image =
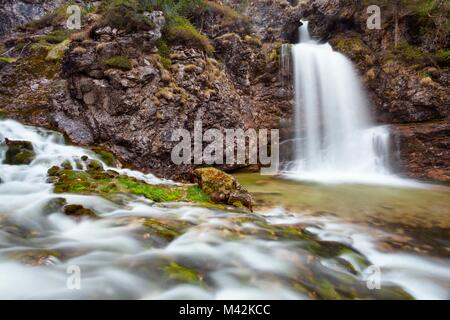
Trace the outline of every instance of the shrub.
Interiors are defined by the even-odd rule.
[[[210,1],[205,1],[205,3],[204,10],[214,12],[215,14],[219,14],[223,16],[225,20],[231,23],[234,22],[243,21],[247,19],[246,17],[236,11],[232,8],[226,5],[223,5],[216,2]]]
[[[62,42],[67,39],[68,39],[69,33],[68,31],[60,30],[56,30],[49,33],[45,36],[44,37],[45,41],[52,44],[57,44]]]
[[[407,62],[412,63],[420,63],[424,62],[424,61],[427,56],[427,55],[423,50],[418,47],[416,47],[406,42],[402,42],[395,51],[401,58]]]
[[[197,48],[203,50],[209,54],[214,52],[214,48],[211,44],[207,36],[206,36],[201,33],[193,26],[189,20],[180,16],[178,16],[168,21],[167,26],[166,24],[165,34],[168,40],[173,43],[178,43]]]
[[[111,2],[104,2],[104,5],[100,9],[103,14],[103,19],[99,23],[100,27],[108,26],[122,30],[124,30],[129,33],[136,32],[142,30],[148,31],[154,28],[153,22],[141,14],[143,10],[140,10],[140,2],[136,0],[115,0]]]
[[[170,57],[170,48],[166,41],[159,39],[157,43],[158,52],[160,57],[160,60],[163,65],[166,69],[169,69],[172,63]]]
[[[435,53],[435,57],[436,61],[440,64],[444,64],[446,65],[450,64],[450,50],[446,49],[441,49],[443,50],[440,50]]]
[[[103,65],[110,68],[122,70],[127,71],[127,70],[131,70],[132,66],[131,59],[125,56],[114,56],[110,58],[103,61]]]

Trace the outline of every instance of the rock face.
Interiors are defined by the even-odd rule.
[[[201,14],[196,15],[192,22],[208,37],[215,49],[214,53],[207,53],[186,43],[173,45],[166,53],[160,45],[166,22],[161,11],[145,12],[141,15],[151,22],[151,29],[129,32],[113,25],[98,24],[98,14],[87,14],[82,32],[71,35],[70,41],[52,45],[42,42],[50,30],[46,28],[35,31],[19,32],[1,40],[12,59],[10,64],[0,60],[0,111],[26,123],[53,128],[63,132],[76,143],[84,145],[100,145],[112,151],[119,159],[144,171],[151,171],[159,176],[187,180],[196,164],[174,165],[171,160],[171,151],[178,141],[171,141],[173,130],[182,128],[193,132],[194,122],[201,120],[204,129],[266,129],[279,128],[281,123],[291,117],[293,109],[292,90],[280,73],[280,48],[283,43],[296,42],[300,19],[307,17],[314,35],[333,44],[335,48],[348,56],[357,66],[373,103],[373,113],[378,122],[392,124],[401,157],[398,170],[409,176],[435,179],[439,172],[448,172],[450,166],[445,153],[435,151],[450,138],[442,135],[442,123],[447,123],[450,111],[449,70],[446,64],[415,63],[409,50],[392,50],[393,36],[392,24],[388,24],[381,30],[366,30],[366,7],[354,0],[304,1],[269,0],[244,2],[237,0],[224,0],[225,7],[213,0]],[[412,31],[418,28],[407,19],[402,19],[398,27],[401,40],[420,43],[421,50],[438,50],[443,47],[443,39],[422,35],[418,41]],[[46,1],[23,1],[31,6],[40,4],[42,12],[51,9]],[[424,130],[434,133],[424,142],[419,135]],[[238,164],[220,166],[225,171],[238,169]],[[13,1],[7,1],[3,10],[12,11]],[[433,161],[425,161],[425,154],[433,154]],[[425,166],[422,173],[415,166]]]
[[[4,65],[0,73],[0,77],[5,86],[0,93],[0,104],[6,106],[9,115],[28,123],[47,126],[65,132],[73,142],[83,145],[104,145],[122,160],[144,171],[150,171],[156,175],[178,179],[187,179],[195,165],[174,165],[171,160],[172,149],[179,142],[170,140],[175,129],[186,129],[193,133],[194,121],[202,121],[203,131],[214,128],[221,130],[239,128],[245,130],[252,128],[277,129],[281,117],[292,112],[291,102],[286,91],[282,86],[279,75],[279,44],[264,42],[256,34],[236,23],[209,36],[216,49],[215,55],[207,55],[201,50],[184,45],[173,45],[168,56],[170,63],[162,59],[157,47],[166,21],[160,11],[142,13],[152,22],[152,29],[130,33],[107,26],[96,27],[94,15],[88,19],[89,23],[80,34],[74,35],[62,61],[49,60],[47,51],[28,53],[26,48],[23,56],[29,54],[29,59],[23,59],[21,71],[17,72],[18,67],[15,63]],[[202,18],[211,25],[220,17],[219,13],[207,11]],[[23,35],[7,40],[13,46],[23,38],[32,45],[37,41]],[[235,164],[219,166],[225,170],[232,170],[243,166]],[[212,30],[205,29],[206,34]]]
[[[18,26],[31,21],[39,19],[47,13],[50,12],[61,5],[66,0],[23,0],[19,1],[13,0],[2,0],[0,11],[0,36],[8,33]]]

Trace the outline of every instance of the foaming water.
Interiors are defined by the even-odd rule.
[[[65,145],[61,135],[8,120],[0,122],[0,139],[27,140],[32,142],[37,156],[30,165],[17,166],[0,164],[0,299],[275,299],[331,298],[339,293],[329,291],[330,286],[340,287],[339,294],[348,297],[371,298],[398,297],[390,288],[398,288],[417,298],[447,298],[450,279],[448,260],[433,260],[420,256],[381,253],[375,246],[375,240],[366,235],[366,231],[325,218],[309,218],[280,209],[273,209],[266,212],[247,213],[198,207],[185,203],[159,205],[138,197],[131,198],[120,205],[94,195],[55,194],[45,175],[49,167],[85,155],[96,158],[95,154],[86,149]],[[387,272],[380,291],[367,290],[365,271],[368,264],[360,265],[356,263],[350,269],[341,261],[344,253],[350,256],[363,254],[372,263],[380,264]],[[58,212],[46,212],[46,203],[56,197],[64,197],[69,204],[80,204],[95,211],[101,218],[76,220]],[[113,169],[154,184],[171,183],[136,171]],[[72,289],[67,285],[73,275],[67,272],[75,265],[81,272],[81,289]],[[0,155],[0,162],[4,160],[5,152],[2,148]]]
[[[295,127],[296,131],[295,148],[295,160],[287,165],[283,173],[289,178],[293,179],[331,183],[363,183],[400,185],[415,184],[409,181],[405,181],[391,174],[389,166],[389,155],[390,135],[388,126],[374,126],[371,122],[368,109],[366,96],[350,60],[343,55],[335,51],[328,43],[320,44],[311,38],[308,31],[308,23],[304,22],[299,30],[300,42],[291,48],[294,66],[295,112]]]

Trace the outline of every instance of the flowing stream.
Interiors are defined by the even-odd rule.
[[[323,182],[350,182],[407,184],[406,181],[398,179],[390,173],[389,164],[389,129],[385,126],[374,126],[371,122],[365,95],[358,76],[353,67],[351,61],[341,54],[337,52],[327,43],[321,44],[311,38],[308,29],[308,22],[304,22],[299,31],[300,42],[292,46],[293,73],[295,97],[295,161],[289,163],[285,174],[290,178]]]
[[[392,235],[388,229],[379,229],[326,213],[312,214],[308,208],[293,207],[283,200],[276,205],[260,204],[253,213],[201,207],[186,203],[166,203],[158,204],[137,196],[126,198],[118,204],[96,195],[55,194],[51,183],[47,182],[47,170],[54,165],[86,155],[95,159],[96,154],[86,149],[65,144],[62,136],[53,132],[33,127],[24,126],[12,120],[0,120],[0,139],[32,141],[36,156],[30,165],[4,165],[6,147],[1,145],[0,154],[0,299],[41,299],[119,299],[261,299],[400,298],[449,298],[450,286],[450,274],[448,234],[440,244],[444,252],[432,253],[381,246],[382,240]],[[69,204],[80,204],[95,211],[101,218],[76,220],[56,210],[49,210],[49,200],[64,197]],[[152,184],[174,183],[132,170],[113,168],[120,173],[133,176]],[[380,289],[370,289],[367,283],[373,280],[374,265],[379,272]],[[423,190],[439,198],[448,199],[449,190]],[[73,270],[80,270],[80,287],[72,287]],[[256,190],[255,195],[270,199],[270,191]],[[242,183],[251,189],[260,183],[243,179]],[[347,211],[346,207],[340,207],[337,212]],[[275,193],[277,186],[279,180],[272,185]],[[438,242],[442,239],[430,233]],[[321,189],[313,189],[322,194]],[[418,243],[414,247],[422,248]]]

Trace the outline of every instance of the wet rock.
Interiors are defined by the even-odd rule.
[[[26,165],[30,164],[33,160],[35,156],[34,148],[31,142],[27,141],[18,141],[10,140],[6,138],[5,141],[7,148],[6,154],[4,162],[5,164],[16,165]]]
[[[49,177],[53,177],[57,176],[61,169],[60,167],[56,166],[52,166],[47,172],[47,173]]]
[[[52,250],[29,249],[31,250],[27,250],[19,251],[8,253],[9,258],[10,258],[26,265],[35,267],[38,266],[47,266],[52,265],[59,262],[58,258],[62,255],[58,251]]]
[[[73,168],[73,167],[70,161],[66,160],[62,163],[61,162],[61,167],[64,169],[68,170],[72,170]]]
[[[97,171],[102,171],[104,170],[103,166],[100,161],[92,159],[91,159],[87,161],[87,166],[88,170]]]
[[[54,198],[47,202],[48,203],[44,206],[43,211],[44,214],[49,214],[59,212],[63,212],[63,208],[67,205],[67,201],[65,198],[57,197],[59,198]]]
[[[252,211],[252,204],[253,200],[251,194],[246,190],[230,175],[216,168],[201,168],[194,170],[193,180],[198,183],[202,191],[208,195],[210,195],[215,202],[229,204],[242,208],[246,208]]]
[[[74,204],[72,205],[68,205],[64,206],[64,214],[73,217],[77,219],[80,219],[84,217],[95,218],[97,218],[97,216],[93,210],[85,208],[81,205]]]

